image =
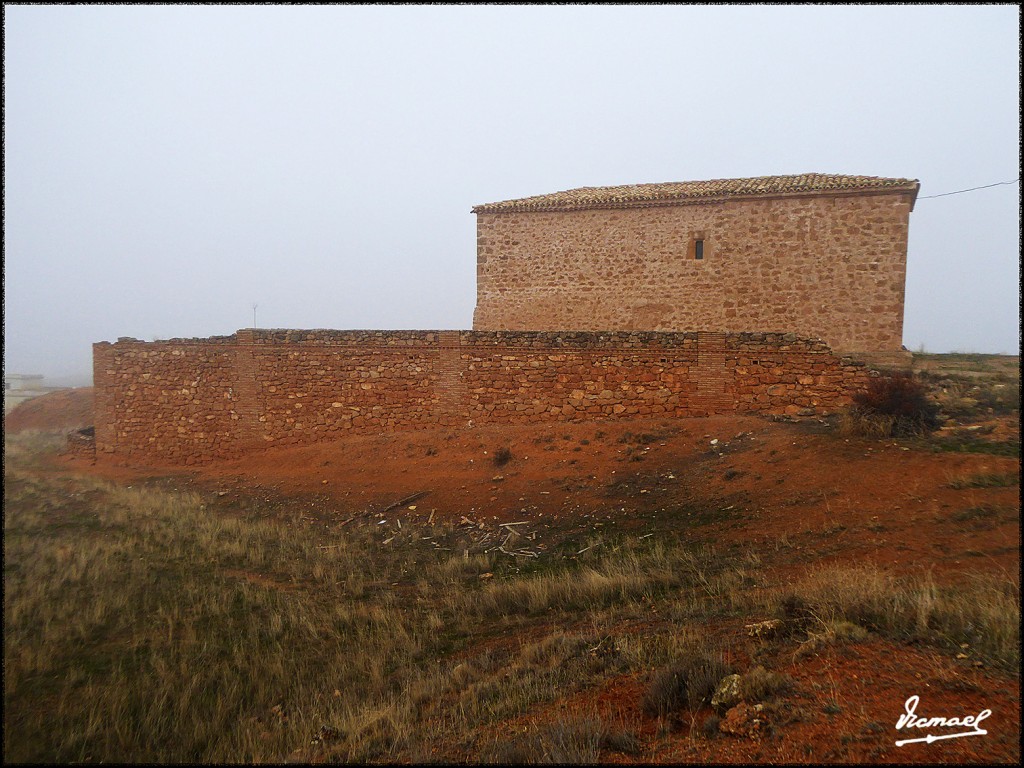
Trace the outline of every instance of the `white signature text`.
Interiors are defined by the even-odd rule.
[[[986,735],[987,731],[980,728],[980,723],[993,713],[988,709],[983,710],[976,715],[967,715],[963,717],[935,717],[927,718],[916,715],[916,709],[921,697],[914,695],[907,699],[905,703],[905,711],[899,718],[896,725],[896,729],[913,728],[930,728],[953,727],[972,728],[972,730],[959,733],[935,735],[930,734],[925,737],[900,740],[895,742],[896,746],[902,746],[909,743],[922,742],[931,743],[938,740],[980,735]]]

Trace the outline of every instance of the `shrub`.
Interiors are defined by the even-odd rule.
[[[802,596],[792,593],[788,593],[779,600],[775,613],[776,617],[782,620],[781,629],[782,634],[787,635],[806,634],[809,628],[818,621],[815,615],[813,606]]]
[[[510,448],[506,447],[501,447],[494,453],[493,460],[496,467],[502,467],[508,463],[513,457]]]
[[[601,748],[628,755],[634,755],[639,754],[642,748],[641,742],[638,736],[634,731],[628,730],[608,730],[603,736],[601,742]]]
[[[896,372],[871,378],[865,390],[854,395],[854,405],[865,417],[882,417],[892,420],[888,436],[903,436],[914,435],[933,430],[938,426],[938,406],[929,399],[924,385],[911,374],[903,372]]]
[[[731,668],[720,660],[704,656],[696,656],[671,664],[654,675],[643,700],[643,711],[649,716],[663,716],[684,707],[696,709],[710,699],[720,681],[732,672]]]
[[[710,738],[715,736],[719,731],[719,727],[721,722],[721,718],[714,714],[711,714],[705,719],[702,725],[702,729],[706,736]]]
[[[748,702],[759,702],[767,700],[777,695],[790,690],[793,686],[793,679],[787,675],[769,671],[761,666],[756,666],[742,676],[740,682],[740,688],[743,699]]]
[[[483,762],[495,764],[593,764],[597,762],[607,729],[599,718],[587,718],[577,717],[569,720],[561,720],[543,726],[539,729],[496,742],[485,752]]]

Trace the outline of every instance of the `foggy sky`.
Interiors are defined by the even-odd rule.
[[[1016,6],[400,7],[9,6],[5,6],[4,280],[5,371],[54,377],[91,374],[91,343],[127,335],[143,339],[220,335],[254,325],[281,328],[470,329],[475,298],[475,204],[593,186],[807,173],[811,172],[917,178],[925,196],[1019,178],[1019,10]],[[1016,353],[1019,348],[1020,185],[1016,184],[919,201],[911,215],[904,343],[910,350]]]

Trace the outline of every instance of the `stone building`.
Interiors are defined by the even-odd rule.
[[[822,339],[838,352],[876,357],[901,353],[909,216],[920,188],[918,180],[842,175],[800,175],[587,188],[476,206],[478,278],[474,330],[541,330],[787,332]]]

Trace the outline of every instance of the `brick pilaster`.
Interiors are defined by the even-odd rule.
[[[463,362],[461,358],[461,336],[459,331],[439,331],[438,338],[437,388],[439,412],[439,423],[449,425],[463,424],[468,419],[465,406],[465,385],[463,379]]]
[[[253,349],[256,342],[256,335],[253,330],[245,329],[236,332],[236,347],[234,351],[234,385],[232,389],[232,419],[235,425],[234,438],[234,448],[239,451],[258,444],[262,433],[259,420],[259,393]]]
[[[93,343],[94,422],[96,454],[98,459],[115,453],[116,439],[116,416],[113,399],[114,395],[113,378],[107,371],[114,368],[114,353],[112,345],[108,342]]]
[[[734,381],[734,371],[726,366],[726,334],[722,332],[698,332],[698,345],[697,364],[693,373],[697,386],[697,391],[693,401],[694,410],[702,411],[711,414],[735,410],[734,398],[727,391],[728,386]]]

